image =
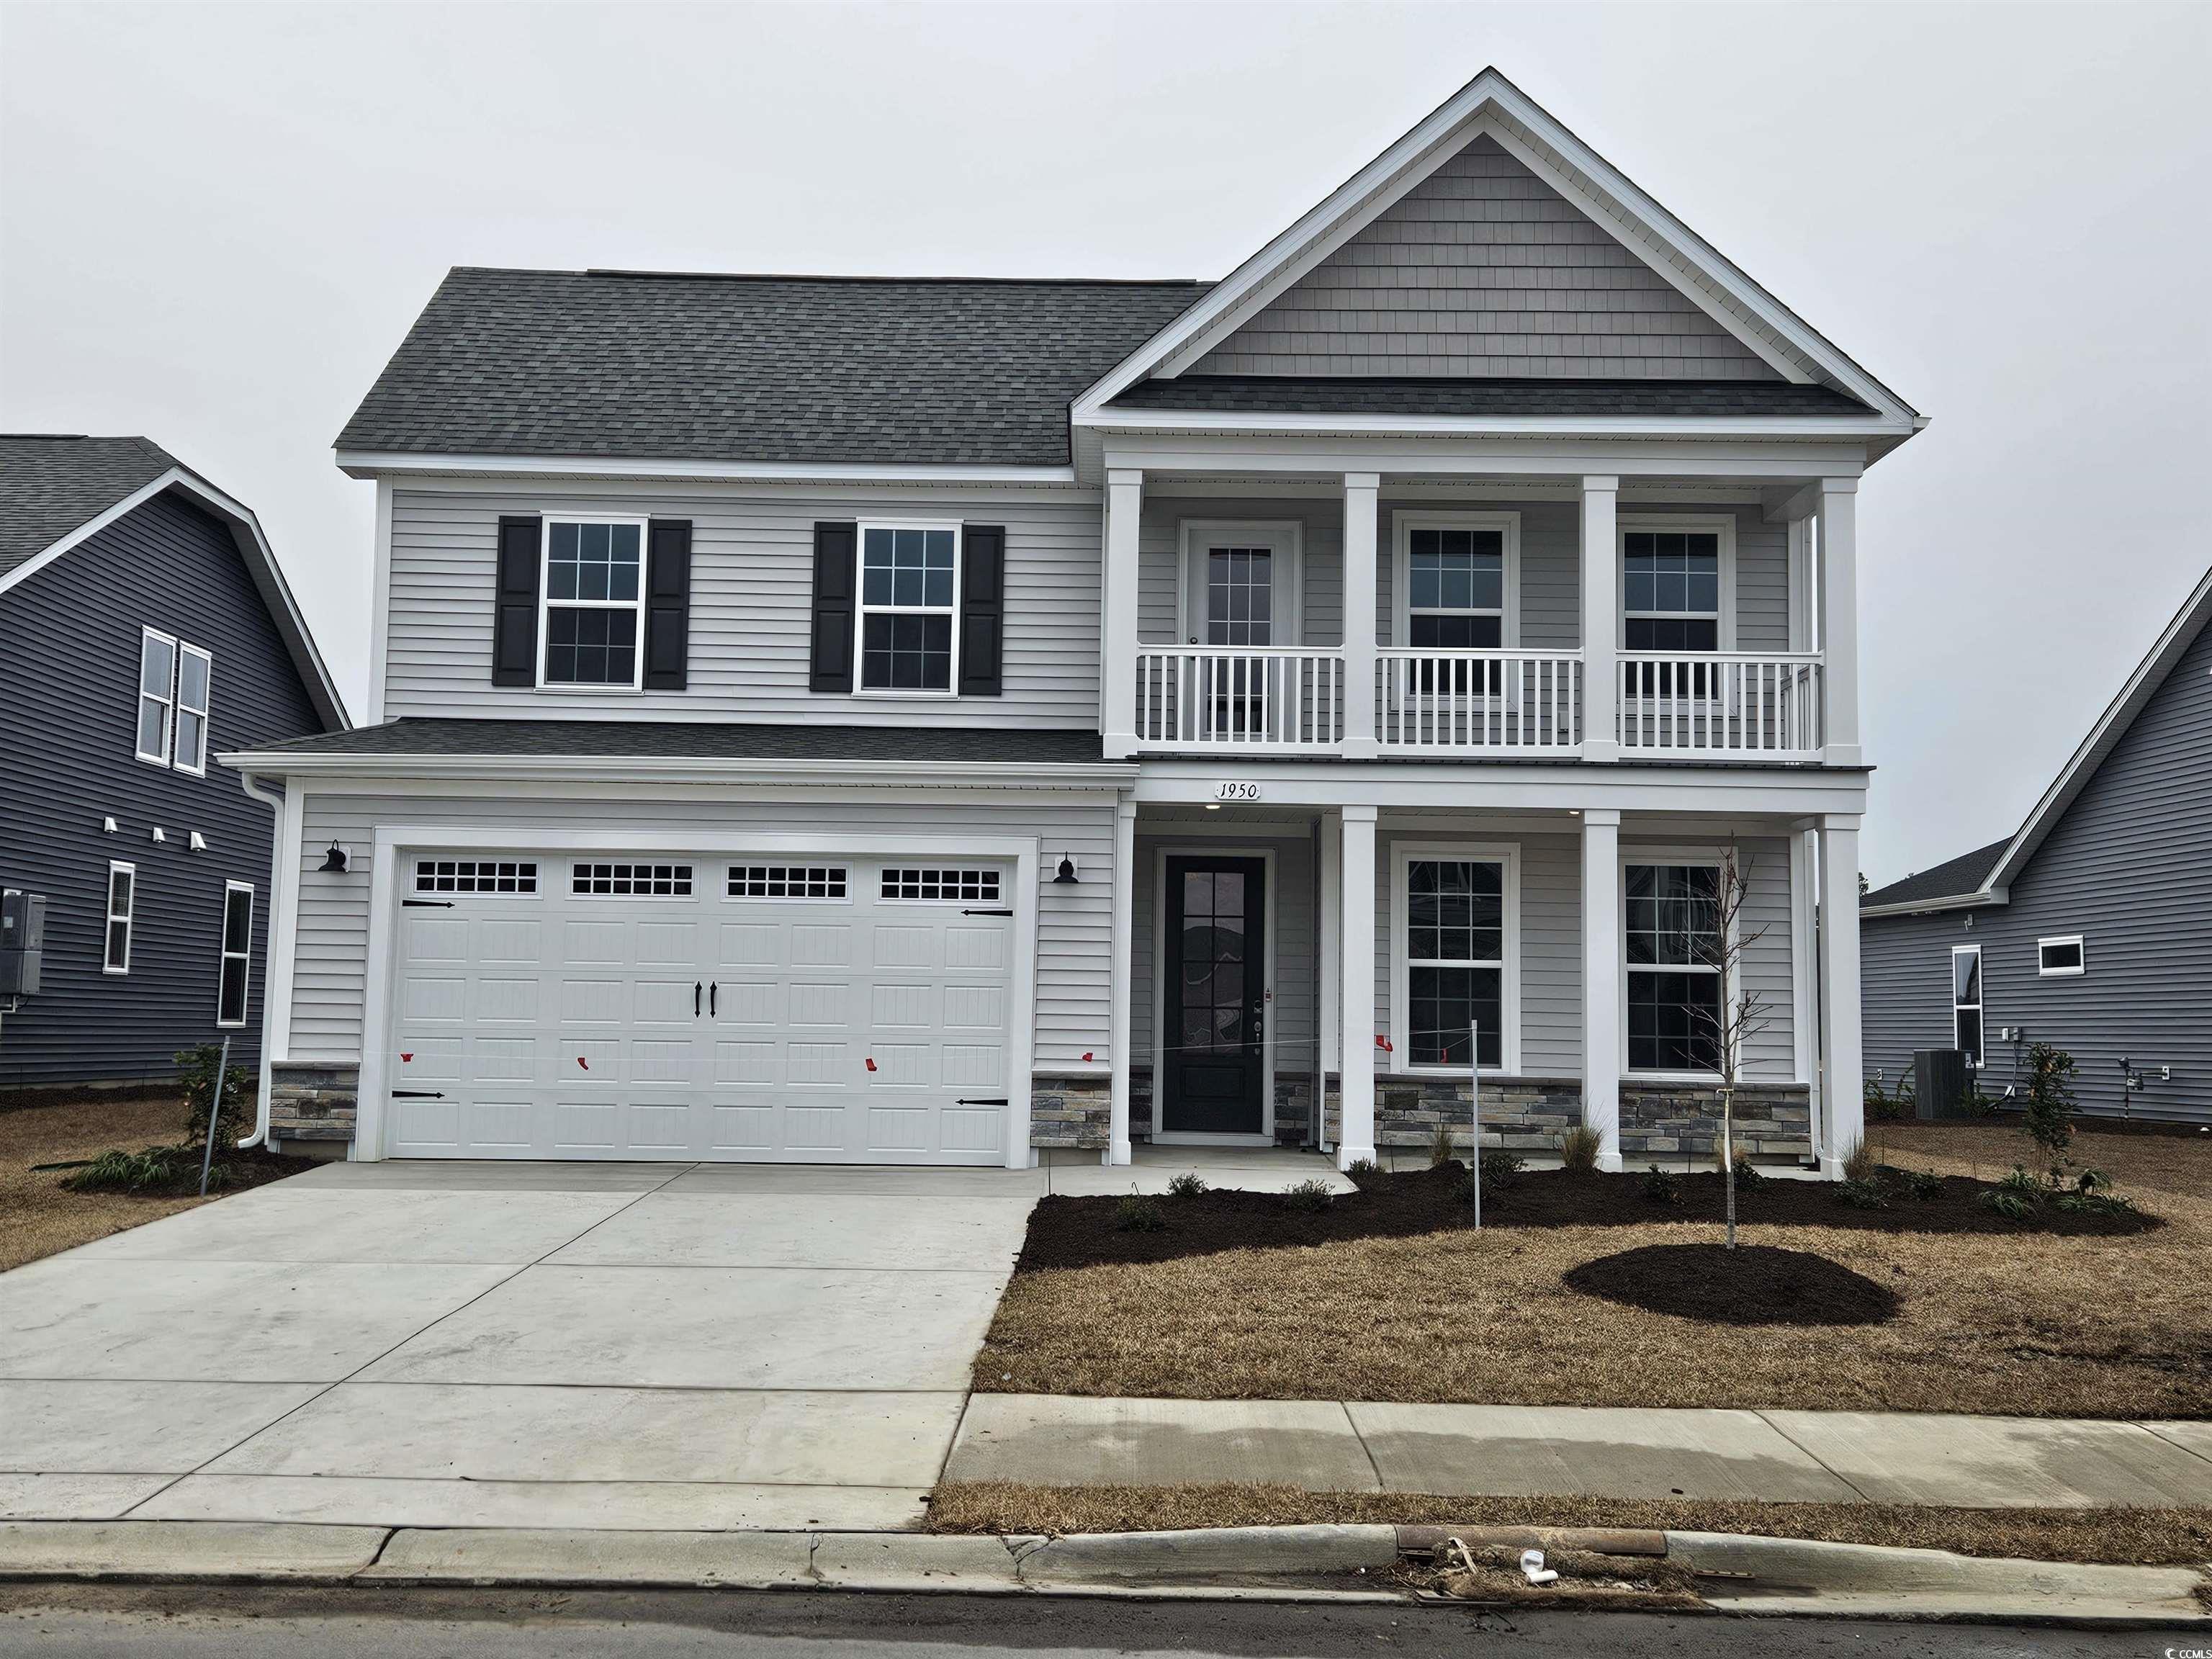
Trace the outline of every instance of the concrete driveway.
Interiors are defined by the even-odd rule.
[[[912,1525],[945,1462],[965,1405],[969,1372],[1040,1194],[1157,1188],[1192,1158],[1157,1157],[1132,1171],[1080,1164],[1032,1171],[665,1164],[370,1164],[332,1165],[0,1274],[0,1517],[265,1520],[422,1526],[870,1529]],[[1213,1185],[1280,1186],[1327,1167],[1314,1158],[1208,1153],[1201,1167]]]

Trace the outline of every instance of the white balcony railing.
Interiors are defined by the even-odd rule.
[[[1617,660],[1617,730],[1622,753],[1802,758],[1817,757],[1823,743],[1821,661],[1817,654],[1766,656],[1730,653],[1682,654],[1623,653]]]
[[[1572,754],[1582,740],[1582,659],[1578,653],[1533,653],[1508,650],[1428,651],[1387,648],[1378,652],[1377,738],[1382,750],[1446,754]]]
[[[1344,653],[1337,648],[1211,647],[1140,648],[1137,672],[1137,736],[1141,744],[1155,747],[1246,751],[1333,751],[1342,744]]]

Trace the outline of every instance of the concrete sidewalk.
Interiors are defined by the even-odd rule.
[[[976,1394],[969,1401],[944,1479],[1059,1485],[1170,1485],[1210,1481],[1276,1482],[1316,1491],[1895,1504],[1984,1508],[2212,1505],[2212,1424],[1782,1411],[1585,1408],[1306,1401],[1222,1401]]]

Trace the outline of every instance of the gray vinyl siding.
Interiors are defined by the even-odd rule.
[[[1776,380],[1776,370],[1486,135],[1476,138],[1198,363],[1199,374],[1636,378]]]
[[[1037,838],[1040,855],[1034,1062],[1040,1067],[1082,1067],[1085,1051],[1100,1068],[1108,1062],[1114,805],[1111,794],[995,804],[952,805],[846,799],[719,800],[700,796],[619,801],[577,799],[483,799],[317,793],[306,803],[289,1058],[353,1061],[362,1048],[374,830],[380,825],[511,826],[537,831],[618,829],[636,837],[640,850],[682,848],[685,835],[755,831],[766,835],[899,833],[919,836]],[[354,858],[343,877],[313,873],[330,841],[345,843]],[[1074,858],[1082,878],[1070,886],[1051,880],[1062,854]]]
[[[274,815],[211,757],[314,732],[322,725],[228,529],[173,495],[149,501],[0,595],[0,884],[44,893],[48,900],[42,993],[0,1021],[0,1085],[167,1077],[177,1049],[222,1038],[216,1020],[225,881],[235,879],[256,890],[246,1024],[231,1030],[234,1060],[251,1064],[258,1059]],[[213,653],[208,775],[198,777],[135,759],[141,628],[149,625]],[[135,863],[137,879],[130,973],[102,972],[109,861]],[[205,851],[191,850],[192,831],[205,838]]]
[[[1949,957],[1953,945],[1980,945],[1990,1062],[1982,1086],[1994,1096],[2017,1079],[2021,1054],[1993,1039],[2000,1027],[2024,1026],[2028,1040],[2052,1042],[2075,1056],[2080,1104],[2090,1112],[2212,1123],[2212,627],[2200,633],[2010,886],[2007,905],[1863,921],[1863,1012],[1867,1068],[1894,1084],[1919,1048],[1951,1046]],[[2082,934],[2087,972],[2079,976],[2042,978],[2038,972],[2039,937]],[[2150,1077],[2131,1097],[2121,1086],[2123,1057]]]
[[[394,490],[385,706],[386,716],[448,714],[731,719],[911,725],[996,725],[1011,720],[1032,726],[1097,729],[1102,510],[1095,501],[1017,498],[947,502],[880,495],[843,498],[750,497],[671,486],[666,494],[596,494],[552,483],[494,493],[406,488]],[[693,524],[689,689],[681,692],[591,692],[494,687],[491,664],[496,527],[500,515],[595,513],[689,519]],[[814,522],[856,520],[952,520],[1006,526],[1003,695],[994,698],[841,696],[808,690]]]

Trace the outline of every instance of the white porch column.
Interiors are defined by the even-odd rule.
[[[1375,1157],[1374,1097],[1376,1013],[1375,982],[1376,809],[1370,805],[1346,805],[1341,809],[1340,1018],[1341,1045],[1340,1084],[1340,1128],[1337,1154],[1340,1168]]]
[[[1581,479],[1582,591],[1582,641],[1583,688],[1582,759],[1608,763],[1618,760],[1616,643],[1620,614],[1620,561],[1616,546],[1617,477],[1592,475]]]
[[[1138,638],[1139,540],[1144,476],[1140,469],[1111,469],[1107,473],[1106,516],[1102,574],[1103,617],[1101,642],[1100,695],[1103,755],[1108,759],[1127,758],[1136,754],[1135,713]]]
[[[1795,1080],[1809,1085],[1810,1130],[1815,1155],[1820,1145],[1822,1115],[1820,1085],[1820,1007],[1817,953],[1817,908],[1818,828],[1816,821],[1802,820],[1792,823],[1789,846],[1793,1073]]]
[[[1855,766],[1861,763],[1858,678],[1858,637],[1856,571],[1856,477],[1832,477],[1820,480],[1819,515],[1820,623],[1825,694],[1826,763],[1833,766]]]
[[[1824,1175],[1839,1176],[1842,1159],[1856,1147],[1863,1133],[1863,1076],[1862,1041],[1858,881],[1860,871],[1857,815],[1825,815],[1820,825],[1821,890],[1820,939],[1823,1140],[1820,1150]]]
[[[1620,848],[1620,812],[1614,809],[1588,809],[1583,811],[1582,902],[1583,978],[1583,1107],[1584,1124],[1600,1135],[1599,1168],[1616,1172],[1622,1167],[1620,1133],[1620,1085],[1621,1071],[1623,921],[1621,909]]]
[[[1319,988],[1316,1033],[1320,1097],[1316,1099],[1316,1143],[1326,1152],[1334,1143],[1325,1127],[1326,1073],[1340,1068],[1339,1001],[1341,982],[1340,937],[1341,917],[1341,830],[1339,818],[1326,812],[1319,819]]]
[[[1133,900],[1136,873],[1133,837],[1137,805],[1126,792],[1117,801],[1112,876],[1110,1023],[1109,1143],[1102,1161],[1109,1165],[1126,1165],[1131,1162],[1130,1109]]]
[[[1377,752],[1376,712],[1378,584],[1376,573],[1379,474],[1350,472],[1344,477],[1343,592],[1345,754],[1347,758],[1372,758]]]

